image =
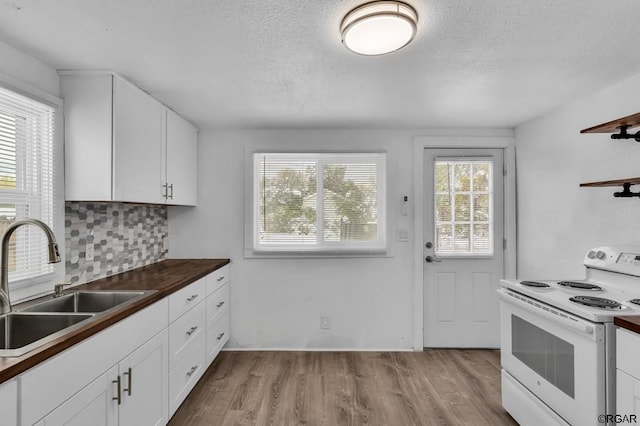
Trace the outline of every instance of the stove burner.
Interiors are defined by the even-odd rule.
[[[640,305],[640,299],[633,299],[631,300],[628,301],[633,304]]]
[[[546,283],[539,282],[533,281],[521,281],[520,284],[525,286],[532,287],[541,288],[545,288],[550,287],[550,285]]]
[[[560,281],[559,280],[558,285],[565,287],[576,289],[585,290],[602,290],[602,288],[601,287],[594,284],[572,281]]]
[[[603,298],[588,296],[576,296],[569,298],[570,301],[588,306],[593,307],[604,309],[621,309],[621,304],[613,300]]]

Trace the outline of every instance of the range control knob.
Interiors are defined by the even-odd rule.
[[[596,252],[592,250],[590,250],[587,255],[588,258],[590,259],[594,259],[596,255]]]
[[[601,251],[598,251],[596,254],[596,258],[600,260],[601,260],[605,259],[606,255],[605,252]]]

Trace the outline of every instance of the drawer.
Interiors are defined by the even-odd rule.
[[[206,315],[207,321],[209,321],[228,309],[229,303],[229,286],[230,285],[226,284],[207,297],[206,306]]]
[[[184,315],[179,318],[169,326],[169,370],[173,369],[183,357],[194,340],[200,339],[204,339],[205,329],[205,304],[201,303]]]
[[[191,344],[187,346],[187,351],[182,359],[169,374],[169,416],[172,416],[193,388],[206,369],[205,360],[205,338],[201,338],[194,340]]]
[[[230,281],[230,265],[226,265],[210,274],[206,277],[207,279],[207,295],[210,295],[223,285]]]
[[[179,317],[194,307],[200,302],[204,300],[206,295],[206,277],[205,277],[185,287],[169,296],[169,321],[170,323],[174,321]]]
[[[616,368],[624,371],[637,379],[640,379],[640,363],[638,363],[638,355],[640,352],[640,335],[622,328],[618,328],[616,331]]]
[[[207,362],[211,363],[218,354],[229,338],[229,316],[227,311],[226,313],[209,321],[207,325],[207,340],[206,344]]]

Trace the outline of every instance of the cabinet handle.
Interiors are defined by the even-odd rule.
[[[219,334],[217,338],[217,340],[221,340],[222,338],[225,334],[224,332],[220,334]]]
[[[198,329],[198,326],[192,326],[190,330],[185,333],[190,336]]]
[[[111,400],[116,400],[119,406],[120,404],[121,406],[121,380],[119,375],[117,378],[117,379],[112,381],[113,384],[116,384],[116,396],[111,398],[113,399]]]
[[[170,189],[170,194],[168,196],[169,199],[173,199],[173,184],[171,184],[168,186]]]
[[[191,367],[190,371],[189,371],[185,374],[190,377],[193,375],[196,370],[197,370],[198,366],[197,365],[192,367]]]
[[[198,294],[196,294],[192,295],[193,296],[187,298],[186,300],[189,302],[190,302],[197,298],[198,296]]]
[[[218,282],[222,281],[225,277],[226,276],[222,276],[217,279]]]
[[[127,382],[127,388],[124,388],[123,391],[127,392],[130,397],[132,394],[132,369],[130,368],[128,368],[127,372],[123,373],[124,376],[128,376],[127,377],[128,384]]]
[[[166,199],[168,198],[168,184],[166,183],[162,185],[164,189],[164,191],[163,198]]]
[[[222,301],[215,306],[218,308],[219,308],[224,305],[224,303],[226,302]]]

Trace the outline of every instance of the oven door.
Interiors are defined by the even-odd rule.
[[[502,287],[499,291],[500,297],[501,333],[501,360],[503,369],[566,421],[575,425],[598,425],[598,415],[605,414],[605,360],[604,325],[590,322]]]

